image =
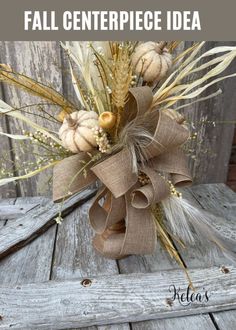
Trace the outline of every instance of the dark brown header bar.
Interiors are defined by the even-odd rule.
[[[236,5],[235,0],[214,1],[210,0],[180,0],[176,1],[170,0],[145,0],[141,2],[137,0],[61,0],[0,0],[0,40],[102,40],[235,40],[236,34],[236,25],[235,21]]]

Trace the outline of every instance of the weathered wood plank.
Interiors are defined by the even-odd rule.
[[[11,198],[7,199],[7,201],[8,205],[14,205],[16,201],[16,198]],[[3,221],[0,221],[0,229],[4,226],[6,225],[7,221],[7,220]],[[0,207],[6,203],[6,199],[0,199]]]
[[[34,239],[40,234],[44,232],[51,226],[55,223],[55,218],[59,211],[59,206],[51,202],[46,201],[43,205],[37,207],[24,216],[16,220],[11,226],[3,227],[0,230],[1,239],[0,254],[0,258],[1,258],[25,245]],[[96,189],[91,188],[80,193],[74,196],[70,199],[66,201],[62,207],[62,209],[64,216],[69,213],[75,208],[83,203],[87,200],[91,198],[96,193]]]
[[[126,274],[137,272],[143,273],[158,272],[156,271],[178,269],[179,265],[172,259],[168,255],[166,251],[158,244],[157,248],[155,252],[152,256],[131,256],[122,260],[118,261],[121,273]],[[187,316],[170,319],[171,318],[166,318],[159,320],[146,321],[136,322],[132,323],[132,330],[154,330],[163,329],[167,330],[178,329],[186,329],[186,322],[191,330],[206,329],[213,330],[215,328],[209,315],[207,314],[205,315],[191,315],[186,318]],[[172,285],[171,279],[165,279],[169,285]],[[187,278],[186,280],[185,287],[187,286]]]
[[[19,285],[15,287],[6,287],[0,286],[1,318],[0,328],[6,328],[10,327],[17,329],[33,328],[44,329],[55,329],[72,328],[92,325],[142,320],[212,312],[236,308],[236,269],[228,265],[229,273],[225,274],[217,267],[198,269],[193,269],[189,271],[195,285],[196,290],[202,291],[202,287],[209,288],[211,299],[206,303],[193,302],[187,306],[183,306],[176,300],[172,302],[171,307],[168,301],[172,295],[169,291],[169,283],[165,280],[167,279],[177,287],[186,287],[186,278],[181,270],[165,271],[149,274],[116,275],[114,276],[90,277],[91,286],[84,285],[84,277],[78,280],[61,282],[51,281],[43,283]]]
[[[93,233],[88,221],[88,211],[91,204],[91,200],[76,209],[66,217],[58,228],[52,272],[52,279],[59,280],[65,280],[94,275],[118,274],[118,270],[116,261],[104,258],[96,253],[92,246],[92,239]]]
[[[14,70],[23,73],[52,86],[59,91],[62,91],[62,79],[59,43],[53,41],[49,42],[34,42],[36,41],[24,42],[16,41],[12,42],[2,41],[0,44],[0,51],[2,63],[10,64]],[[19,182],[18,183],[22,196],[51,195],[51,188],[48,184],[48,180],[51,176],[51,172],[50,170],[28,180]],[[42,100],[19,90],[20,89],[4,84],[4,91],[5,101],[16,107],[42,102]],[[29,152],[25,153],[19,143],[13,141],[12,143],[14,150],[14,158],[21,159],[22,162],[35,162],[35,158],[34,154],[37,150],[36,146],[31,146]],[[16,134],[22,134],[22,129],[29,130],[29,127],[17,120],[10,118],[9,121],[9,128],[11,133]],[[37,117],[35,115],[35,119],[38,124],[45,125],[50,129],[57,130],[58,125],[49,122],[43,118]],[[27,109],[36,114],[37,110],[33,106]],[[55,107],[51,107],[50,111],[55,113]]]
[[[220,329],[235,330],[236,318],[236,310],[232,310],[231,312],[230,310],[228,311],[213,313],[214,317],[214,319],[219,328]]]
[[[126,274],[138,272],[144,273],[157,272],[163,270],[168,270],[179,269],[179,265],[175,261],[175,260],[170,258],[166,250],[162,247],[158,240],[157,248],[153,255],[149,256],[131,256],[122,260],[118,261],[119,267],[121,273]],[[178,320],[171,320],[167,318],[163,319],[164,320],[145,321],[137,323],[132,323],[132,330],[147,329],[158,329],[162,326],[162,329],[172,329],[173,323],[175,322],[177,327],[178,323],[181,329],[181,325],[185,324],[185,317],[178,317]],[[204,320],[198,315],[193,315],[188,317],[188,321],[191,326],[191,330],[198,330],[200,325],[205,322],[209,325],[209,329],[215,329],[209,315],[204,315]],[[168,280],[169,285],[172,285],[171,279]],[[186,278],[185,288],[188,283]]]
[[[228,166],[230,157],[235,123],[228,123],[231,121],[235,121],[235,112],[236,96],[235,92],[236,84],[236,80],[233,78],[218,83],[207,90],[204,95],[208,95],[219,89],[222,89],[222,94],[217,97],[194,104],[185,108],[184,112],[191,123],[193,122],[198,134],[196,139],[192,141],[191,148],[195,150],[196,161],[191,162],[191,168],[195,178],[196,183],[226,182],[228,170]],[[236,41],[228,42],[211,41],[206,43],[201,52],[202,53],[214,47],[221,45],[235,45]],[[226,75],[236,71],[236,61],[233,61],[230,66],[222,75]],[[186,47],[193,42],[185,42]],[[210,122],[207,124],[202,123],[204,120]],[[200,77],[197,73],[195,77]],[[199,73],[202,74],[207,72],[207,71]]]
[[[69,214],[58,228],[56,243],[51,276],[51,280],[64,280],[77,279],[82,276],[84,277],[88,277],[92,275],[111,275],[118,274],[119,272],[116,261],[104,258],[96,253],[92,246],[92,239],[93,233],[88,221],[88,211],[92,201],[89,201],[84,204]],[[98,327],[99,330],[129,330],[130,328],[128,324],[116,325],[114,326]],[[86,330],[92,330],[97,327],[87,328]]]
[[[231,227],[231,236],[235,235],[236,220],[236,194],[224,184],[212,184],[210,185],[201,185],[194,187],[190,190],[192,194],[200,205],[205,209],[215,213],[223,217],[224,221],[224,225],[221,230],[225,230]],[[231,310],[217,313],[213,313],[212,316],[219,328],[220,329],[234,330],[236,321],[236,310]],[[206,253],[203,257],[199,251],[195,249],[190,249],[192,250],[187,251],[182,255],[186,263],[190,267],[199,267],[199,264],[203,265],[209,265],[211,261]],[[229,261],[222,256],[218,256],[214,261],[214,265],[223,265]],[[234,229],[232,226],[234,223]]]
[[[0,220],[7,220],[14,219],[21,216],[25,215],[28,211],[34,208],[40,204],[22,204],[20,205],[0,205]]]
[[[200,314],[196,316],[188,316],[175,318],[171,318],[156,320],[147,321],[143,322],[139,322],[133,323],[132,329],[137,330],[171,330],[196,329],[210,330],[214,330],[216,329],[211,320],[209,316],[204,314]]]
[[[0,263],[0,282],[4,285],[13,285],[25,283],[40,282],[44,281],[49,280],[52,260],[53,250],[55,238],[56,230],[56,226],[54,226],[48,230],[48,231],[20,250],[4,258]],[[40,203],[40,199],[43,204],[45,202],[45,198],[41,197],[42,198],[18,198],[15,202],[16,205],[22,205],[23,202],[25,205],[29,203],[29,205],[35,202]],[[8,221],[5,226],[11,226],[11,222]],[[9,204],[12,201],[8,200]]]

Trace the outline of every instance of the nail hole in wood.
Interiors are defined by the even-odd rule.
[[[81,281],[81,285],[85,287],[87,287],[91,286],[92,282],[90,279],[85,279]]]
[[[3,318],[0,314],[0,322],[1,320],[2,322]]]
[[[20,210],[24,210],[23,206],[22,208],[21,206]]]
[[[165,301],[167,307],[172,307],[173,305],[173,300],[169,299],[171,298],[166,298]]]
[[[23,224],[19,224],[18,226],[23,226]]]
[[[222,206],[227,209],[227,206],[225,205]]]
[[[230,273],[230,271],[227,267],[223,266],[220,268],[220,269],[222,273],[226,274]]]

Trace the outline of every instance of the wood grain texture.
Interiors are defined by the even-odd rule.
[[[59,227],[56,242],[53,266],[52,271],[52,279],[59,280],[65,280],[77,278],[85,276],[92,276],[110,274],[118,274],[118,270],[116,261],[104,258],[96,253],[92,246],[92,242],[93,232],[89,224],[88,211],[91,204],[91,201],[84,204],[80,207],[76,209],[65,218]]]
[[[191,192],[200,206],[209,211],[217,214],[224,218],[224,226],[221,227],[222,230],[229,233],[227,228],[231,228],[231,235],[235,235],[236,229],[231,227],[232,225],[236,226],[235,220],[236,218],[236,194],[229,188],[223,184],[213,184],[209,185],[201,185],[191,188]],[[200,263],[203,266],[209,266],[210,262],[220,267],[228,262],[225,257],[221,255],[218,256],[214,255],[214,260],[210,259],[208,254],[202,255],[199,249],[193,248],[182,254],[186,263],[188,267],[199,267]],[[236,310],[231,310],[223,312],[216,313],[212,313],[212,317],[220,329],[234,330],[236,322]],[[225,235],[227,240],[227,236]]]
[[[5,159],[6,159],[5,163],[6,163],[9,172],[14,173],[14,169],[12,165],[12,160],[13,154],[12,156],[11,149],[12,149],[10,139],[6,137],[2,136],[0,136],[0,146],[1,144],[0,153],[0,158],[2,162],[4,158]],[[0,187],[0,198],[5,198],[16,197],[17,194],[16,187],[13,183],[9,184],[10,185]],[[7,118],[4,116],[0,115],[0,131],[9,133],[9,130]],[[1,83],[0,84],[0,99],[4,99],[3,91],[3,87]],[[0,63],[2,63],[1,60],[1,53],[0,56]],[[0,170],[2,171],[2,166],[0,166]]]
[[[0,282],[4,285],[15,285],[19,284],[45,281],[49,279],[52,260],[53,249],[54,245],[56,230],[56,226],[54,226],[42,235],[37,238],[32,242],[18,251],[4,258],[0,263]],[[41,198],[35,197],[37,198],[19,198],[15,200],[8,200],[8,203],[18,205],[32,205],[32,203],[45,203],[45,198],[41,197]],[[11,227],[11,221],[7,221],[4,227]]]
[[[32,41],[28,42],[22,42],[18,41],[12,42],[6,42],[2,41],[0,44],[0,51],[2,63],[10,64],[14,70],[27,75],[37,80],[54,87],[57,90],[62,92],[62,78],[59,43],[55,42],[36,42]],[[48,181],[51,176],[50,170],[40,174],[38,176],[26,181],[22,181],[18,183],[20,194],[22,196],[51,195],[51,189],[48,185]],[[16,107],[42,102],[42,100],[22,91],[18,88],[4,84],[4,97],[6,102]],[[37,152],[37,146],[31,146],[31,152],[25,154],[18,142],[12,142],[14,150],[14,157],[26,162],[35,161],[33,153]],[[22,129],[29,130],[29,127],[14,118],[9,118],[9,129],[12,134],[22,134]],[[46,125],[49,129],[56,130],[58,129],[58,125],[52,124],[42,118],[35,117],[36,122],[42,125]],[[27,109],[36,114],[38,110],[33,107]],[[55,108],[51,107],[50,111],[55,112]]]
[[[225,274],[217,267],[190,270],[190,274],[195,284],[196,290],[200,291],[204,287],[209,289],[212,299],[207,303],[193,303],[187,306],[183,306],[177,301],[173,301],[171,308],[167,301],[172,295],[169,291],[169,284],[166,279],[177,286],[185,287],[186,280],[182,270],[166,271],[149,274],[137,274],[94,277],[90,277],[91,285],[87,287],[83,286],[83,278],[73,281],[65,281],[61,282],[51,281],[42,283],[19,285],[15,287],[8,287],[0,286],[0,295],[1,307],[0,314],[2,318],[0,328],[9,328],[22,329],[35,327],[39,329],[59,329],[72,328],[92,325],[143,320],[211,312],[236,308],[236,269],[229,266],[229,273]]]
[[[16,205],[11,205],[5,204],[7,205],[1,205],[0,210],[0,220],[8,220],[17,218],[17,217],[25,215],[28,211],[39,205],[40,204],[32,204],[26,205],[28,204]]]
[[[90,200],[80,207],[76,209],[66,217],[58,228],[57,236],[51,275],[51,280],[64,280],[77,279],[82,276],[86,278],[92,275],[111,275],[118,274],[119,272],[116,261],[107,259],[97,254],[92,245],[92,240],[93,232],[88,221],[88,210],[91,204]],[[118,324],[114,325],[110,325],[85,328],[91,330],[97,329],[100,330],[129,330],[130,328],[128,324],[123,324],[121,325]]]
[[[93,278],[93,274],[105,274],[107,268],[110,275],[119,273],[115,261],[105,259],[101,257],[98,258],[96,254],[86,242],[91,239],[91,230],[87,222],[87,213],[90,201],[81,207],[76,209],[67,216],[62,224],[58,229],[58,237],[54,247],[55,232],[49,237],[44,238],[52,229],[56,230],[56,226],[54,226],[44,234],[19,251],[3,259],[0,264],[0,280],[5,288],[19,283],[38,282],[42,277],[44,281],[50,278],[54,280],[63,280],[78,279],[82,276],[89,279]],[[185,195],[192,202],[197,202],[199,207],[201,203],[207,209],[211,209],[223,217],[229,214],[230,221],[235,216],[235,194],[224,185],[201,185],[188,190]],[[132,329],[160,329],[185,328],[187,325],[193,329],[215,329],[214,325],[208,314],[204,315],[194,315],[170,319],[169,317],[159,320],[152,320],[132,323]],[[133,256],[119,261],[119,270],[124,273],[141,272],[150,272],[168,269],[177,268],[176,264],[171,261],[159,246],[154,256],[142,257],[137,257]],[[200,267],[205,273],[205,267],[209,265],[203,255],[199,254],[199,250],[195,248],[187,254],[182,253],[185,263],[191,268]],[[234,329],[235,311],[231,310],[211,314],[214,321],[220,329],[225,325],[229,330]],[[99,326],[99,330],[120,330],[129,329],[129,323]],[[225,258],[221,261],[217,260],[215,269],[222,273],[220,269],[220,265],[225,264]],[[31,204],[40,202],[37,197],[26,201]],[[16,204],[25,206],[25,199],[17,199]],[[186,287],[187,282],[185,277],[185,282],[178,283],[182,288]],[[164,278],[172,281],[172,277],[165,275]],[[7,202],[14,205],[15,199],[12,199]],[[94,330],[98,327],[93,326],[85,329]],[[4,205],[4,200],[0,200],[0,206]],[[212,289],[212,283],[209,284],[210,292]],[[236,308],[233,304],[227,308]],[[210,312],[206,307],[203,311]],[[106,262],[112,262],[113,266],[110,265]],[[181,273],[184,279],[184,273],[180,270]],[[70,328],[75,328],[74,323]],[[146,291],[145,281],[143,282],[144,286]],[[234,286],[232,286],[232,292],[234,292]],[[76,324],[76,328],[82,326]],[[193,285],[197,286],[195,280]],[[225,292],[226,296],[231,294]],[[209,285],[205,283],[201,286]],[[111,323],[109,319],[106,323]],[[28,263],[32,264],[29,268]],[[230,273],[225,275],[233,275]],[[10,278],[7,274],[11,274]],[[52,263],[52,270],[50,270]],[[223,289],[221,293],[223,296]]]
[[[197,183],[226,182],[228,170],[228,166],[231,152],[235,123],[226,123],[224,122],[235,121],[236,117],[235,107],[236,103],[236,96],[235,92],[236,84],[236,79],[234,78],[220,82],[215,85],[210,87],[203,95],[208,95],[219,89],[222,89],[222,94],[216,97],[187,107],[184,111],[189,121],[193,123],[198,134],[196,140],[193,140],[190,147],[195,150],[194,155],[196,157],[196,161],[191,161],[191,169]],[[200,53],[202,53],[214,47],[221,45],[236,45],[236,41],[230,42],[226,42],[210,41],[205,44]],[[226,71],[221,76],[236,72],[236,60],[234,60]],[[193,42],[185,42],[185,47],[187,47]],[[203,124],[202,120],[208,121],[210,124]],[[199,78],[199,75],[195,73],[195,78]]]
[[[120,272],[124,274],[135,273],[139,272],[143,273],[158,272],[156,271],[179,269],[179,265],[177,264],[175,260],[170,258],[166,250],[157,242],[157,248],[153,255],[147,256],[131,256],[122,260],[118,261],[119,265]],[[147,329],[158,329],[161,327],[164,329],[171,329],[174,323],[174,321],[167,318],[163,319],[164,320],[145,321],[137,323],[132,323],[132,330]],[[205,315],[203,320],[199,315],[188,316],[189,327],[190,325],[192,330],[198,330],[200,327],[200,325],[206,323],[209,327],[209,329],[214,328],[213,324],[209,315]],[[179,317],[176,323],[177,327],[185,324],[185,317]],[[173,284],[168,277],[169,285]],[[189,198],[193,201],[193,197],[190,194]],[[187,285],[187,278],[186,283]],[[198,266],[201,267],[201,265]]]
[[[119,265],[120,272],[126,274],[138,272],[143,273],[157,272],[163,270],[168,270],[179,269],[179,265],[175,261],[169,257],[167,253],[162,246],[158,242],[157,248],[154,254],[150,256],[131,256],[122,260],[118,261]],[[163,329],[167,330],[178,329],[182,329],[186,328],[186,324],[192,330],[197,330],[201,328],[210,330],[215,328],[209,315],[207,314],[205,315],[191,315],[186,318],[186,316],[175,319],[166,318],[158,320],[135,322],[132,323],[132,330],[154,330]],[[172,284],[171,280],[169,277],[166,279],[170,286]],[[185,288],[187,284],[187,278],[186,281]]]
[[[214,313],[213,314],[215,321],[220,329],[235,330],[236,318],[236,310],[227,311]]]
[[[44,200],[43,204],[35,208],[27,214],[25,216],[21,217],[14,221],[11,226],[5,226],[0,229],[1,240],[0,253],[0,258],[1,258],[14,251],[29,243],[39,235],[44,232],[55,223],[55,219],[58,214],[60,209],[59,205],[55,204],[48,200]],[[96,189],[88,189],[74,196],[70,199],[65,202],[62,206],[62,213],[65,216],[72,211],[75,207],[80,205],[96,193]]]
[[[133,323],[132,329],[139,330],[174,330],[193,329],[200,330],[198,329],[209,330],[214,330],[216,329],[213,323],[208,315],[202,314],[198,314],[200,315],[194,315],[175,318],[169,318],[156,320],[152,320],[143,322],[139,322]]]

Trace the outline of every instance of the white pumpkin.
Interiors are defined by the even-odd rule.
[[[132,64],[134,68],[135,73],[142,76],[144,81],[151,83],[159,80],[166,76],[168,71],[172,65],[172,56],[165,47],[167,43],[163,42],[158,43],[149,41],[139,45],[135,50],[131,58]]]
[[[62,141],[63,146],[74,153],[77,153],[81,151],[89,151],[93,149],[93,148],[97,146],[96,140],[92,129],[98,125],[98,115],[93,111],[89,111],[81,110],[72,113],[72,114],[66,116],[61,127],[59,131],[59,136]]]

